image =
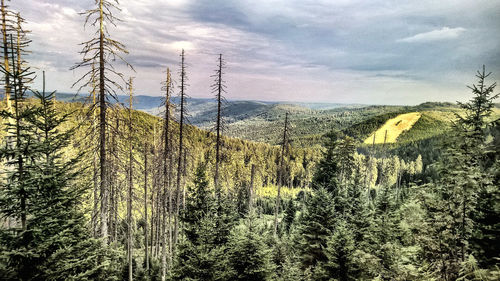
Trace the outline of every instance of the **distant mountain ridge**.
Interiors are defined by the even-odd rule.
[[[358,141],[362,142],[388,120],[404,113],[413,112],[425,112],[422,119],[417,122],[413,128],[403,133],[397,140],[408,141],[428,138],[440,133],[449,126],[450,120],[459,108],[456,104],[445,102],[428,102],[415,106],[364,105],[358,104],[283,102],[275,102],[244,100],[228,100],[224,105],[223,113],[225,124],[224,134],[233,137],[279,145],[285,114],[289,113],[291,141],[296,145],[303,146],[312,146],[322,144],[324,135],[333,130],[341,131],[353,137]],[[217,111],[217,104],[214,98],[189,98],[186,103],[189,123],[202,129],[210,130],[214,127]],[[134,99],[134,109],[146,112],[155,115],[162,115],[164,99],[158,96],[136,95]],[[88,95],[64,93],[57,93],[56,98],[60,101],[90,102]],[[128,102],[128,96],[120,95],[117,101],[126,106]],[[175,104],[179,104],[179,97],[173,97],[171,101]]]

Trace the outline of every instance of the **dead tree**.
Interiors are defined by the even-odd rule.
[[[148,192],[147,194],[148,188],[147,190],[148,184],[148,156],[149,150],[148,152],[149,147],[147,141],[144,144],[144,149],[143,153],[144,159],[144,223],[144,238],[145,252],[145,256],[146,272],[149,272],[149,266],[148,245],[148,207],[147,209],[148,201]],[[147,137],[144,138],[147,139]]]
[[[92,155],[93,159],[92,161],[93,169],[93,209],[91,221],[92,229],[94,238],[98,238],[98,226],[97,226],[99,210],[98,211],[99,205],[99,193],[98,160],[98,156],[97,149],[93,148],[92,151],[93,151]],[[92,139],[97,139],[97,132],[96,111],[92,109],[92,118],[91,125]],[[95,86],[96,84],[95,79],[95,75],[92,75],[91,89],[92,103],[91,107],[96,108],[96,90]],[[92,63],[92,71],[95,72],[95,67]]]
[[[170,173],[171,165],[167,162],[171,157],[171,149],[170,147],[171,143],[170,134],[171,105],[170,101],[172,89],[172,83],[170,69],[167,67],[167,77],[163,89],[165,92],[165,111],[163,129],[163,143],[164,145],[162,161],[163,167],[163,176],[164,204],[162,205],[164,216],[163,214],[162,233],[162,245],[161,268],[161,280],[165,281],[166,277],[167,260],[166,258],[167,254],[166,243],[167,245],[166,230],[166,226],[168,222],[168,248],[169,262],[171,257],[172,243],[171,218],[172,214],[172,197],[170,185]],[[168,208],[168,212],[167,212],[166,208]],[[168,215],[164,214],[168,213]]]
[[[4,93],[7,106],[7,110],[12,114],[11,89],[11,77],[7,73],[11,71],[11,68],[9,59],[12,55],[12,49],[9,45],[9,35],[13,30],[12,23],[13,23],[11,18],[12,14],[8,9],[8,8],[5,4],[5,0],[1,0],[1,5],[2,27],[2,35],[3,43],[2,41],[3,55],[3,64],[2,66],[5,70],[5,78],[4,85],[5,93]]]
[[[225,103],[225,99],[223,95],[226,91],[225,90],[226,87],[223,78],[224,71],[225,66],[225,62],[222,57],[222,54],[219,54],[218,63],[217,69],[212,77],[214,77],[214,84],[212,84],[212,91],[215,95],[217,102],[217,115],[215,124],[216,138],[216,147],[215,164],[214,183],[217,202],[220,200],[220,195],[221,189],[219,181],[220,158],[221,144],[221,139],[223,131],[224,125],[222,114],[223,114],[223,103]]]
[[[133,250],[133,242],[132,235],[133,237],[132,216],[132,211],[133,189],[133,165],[134,161],[133,156],[133,131],[132,108],[133,84],[133,79],[130,77],[128,87],[129,85],[129,96],[128,119],[128,146],[129,159],[128,174],[128,185],[127,208],[127,246],[128,268],[128,277],[129,281],[133,280],[132,264]]]
[[[253,210],[253,196],[254,191],[255,173],[255,164],[252,164],[251,169],[251,173],[249,190],[248,195],[249,193],[248,200],[248,205],[249,213],[252,214]]]
[[[108,160],[110,167],[107,171],[108,175],[108,182],[110,185],[110,214],[108,224],[111,228],[110,233],[111,231],[111,241],[117,241],[118,231],[118,208],[119,196],[121,196],[121,185],[116,173],[120,168],[120,149],[118,140],[120,139],[120,112],[117,108],[114,115],[114,121],[115,125],[110,127],[112,128],[108,132],[110,135],[110,147],[109,160]]]
[[[180,108],[179,131],[179,136],[177,170],[176,200],[175,209],[175,218],[174,231],[173,244],[176,245],[177,243],[179,227],[179,214],[181,194],[181,188],[182,166],[183,147],[184,127],[186,111],[185,102],[187,97],[186,93],[187,81],[186,72],[185,57],[185,53],[183,48],[181,55],[180,74]]]
[[[288,111],[285,116],[285,119],[281,149],[279,166],[278,175],[278,179],[277,194],[275,207],[274,230],[274,235],[277,236],[278,224],[278,216],[280,208],[280,202],[281,198],[280,194],[281,190],[281,186],[283,185],[283,180],[285,172],[284,170],[285,164],[285,155],[288,151]]]
[[[154,253],[153,249],[155,240],[155,227],[156,223],[155,221],[155,217],[157,210],[155,206],[155,197],[156,191],[158,187],[158,172],[155,168],[152,171],[152,181],[153,179],[151,194],[151,218],[150,229],[151,234],[150,236],[151,240],[150,255],[152,258]],[[156,138],[156,123],[153,127],[153,145],[152,149],[153,155],[153,166],[157,166],[158,162],[158,152]]]
[[[109,26],[115,26],[120,20],[113,15],[112,10],[119,10],[117,0],[95,0],[96,7],[83,13],[85,20],[84,26],[90,25],[97,28],[95,37],[83,43],[83,47],[81,52],[83,60],[70,69],[84,68],[91,67],[95,62],[98,66],[98,71],[89,70],[72,85],[80,85],[78,90],[87,87],[95,87],[98,93],[99,131],[99,140],[98,144],[99,150],[100,192],[100,234],[103,239],[104,243],[108,243],[108,227],[107,220],[109,209],[109,184],[106,177],[107,171],[106,142],[108,101],[110,96],[116,98],[116,91],[124,89],[121,85],[125,82],[122,74],[113,67],[112,63],[117,58],[122,61],[128,66],[132,68],[123,58],[121,54],[127,54],[128,52],[123,44],[111,38],[108,29]],[[92,85],[94,80],[96,85]]]

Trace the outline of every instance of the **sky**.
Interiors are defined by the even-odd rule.
[[[428,101],[462,101],[471,98],[471,93],[466,86],[476,82],[475,73],[483,64],[492,72],[491,83],[500,79],[500,0],[307,0],[121,0],[115,15],[123,20],[115,26],[107,25],[111,37],[124,43],[130,53],[123,57],[134,67],[135,73],[117,61],[115,65],[127,77],[135,77],[135,94],[161,96],[161,81],[165,79],[167,66],[172,70],[177,82],[181,48],[185,50],[189,83],[187,93],[192,97],[212,97],[210,87],[217,64],[218,54],[222,53],[226,61],[225,77],[228,99],[278,101],[376,104],[417,104]],[[79,13],[95,7],[95,0],[16,0],[9,3],[12,9],[20,12],[27,22],[25,28],[31,31],[31,53],[28,60],[39,77],[42,70],[46,70],[47,88],[61,92],[76,92],[79,86],[71,87],[86,69],[70,70],[82,57],[80,43],[91,39],[96,29],[93,25],[84,27],[84,17]],[[42,83],[38,78],[35,88]]]

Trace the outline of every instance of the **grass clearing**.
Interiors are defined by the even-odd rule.
[[[364,142],[366,144],[372,144],[375,136],[375,144],[383,144],[385,138],[387,143],[395,143],[398,137],[405,131],[411,129],[414,124],[419,120],[422,114],[419,112],[412,112],[410,113],[400,114],[394,118],[387,120],[385,124],[369,136]],[[385,136],[387,131],[387,137]]]

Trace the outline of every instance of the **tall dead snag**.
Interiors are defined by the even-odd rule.
[[[166,226],[168,222],[168,247],[169,265],[171,264],[170,260],[172,253],[172,231],[171,227],[172,205],[172,196],[170,186],[170,175],[171,164],[167,162],[171,157],[171,140],[169,135],[170,131],[171,105],[170,101],[172,88],[172,83],[170,69],[167,67],[167,75],[165,83],[162,88],[165,92],[165,111],[163,129],[163,143],[164,145],[162,161],[163,169],[163,181],[164,203],[162,206],[164,212],[161,235],[162,235],[161,273],[161,280],[165,281],[166,277],[167,259],[166,260],[167,252],[167,235]],[[168,208],[168,212],[167,212],[166,208]],[[168,215],[164,214],[168,213]]]
[[[11,69],[9,58],[14,55],[10,52],[13,48],[9,48],[9,38],[8,34],[12,32],[13,30],[11,17],[12,13],[8,9],[8,8],[5,4],[5,0],[1,0],[1,6],[2,28],[2,33],[3,63],[2,67],[4,68],[6,73],[5,76],[4,86],[5,92],[5,98],[7,106],[7,110],[12,114],[11,91],[11,77],[7,73],[11,71],[10,67]]]
[[[279,164],[278,177],[278,183],[276,201],[275,207],[274,230],[274,235],[277,236],[278,224],[278,217],[280,206],[281,197],[280,194],[285,172],[284,164],[285,159],[285,155],[288,151],[288,111],[285,116],[285,120],[281,148],[280,160]]]
[[[176,245],[177,243],[179,227],[179,214],[181,195],[181,185],[182,167],[183,145],[184,124],[185,120],[184,121],[186,110],[185,106],[187,79],[186,74],[185,53],[183,48],[181,54],[180,77],[180,108],[179,131],[179,142],[178,151],[177,176],[175,214],[175,220],[174,231],[173,244]]]
[[[93,206],[91,222],[92,229],[94,238],[98,237],[98,226],[99,202],[99,188],[98,163],[98,159],[97,149],[93,147],[92,151],[93,179]],[[97,139],[97,133],[96,111],[92,109],[91,134],[93,139]],[[96,90],[95,86],[96,84],[95,80],[95,75],[92,75],[91,90],[92,103],[91,107],[94,108],[96,107]],[[93,63],[91,68],[94,73],[95,71],[95,67]]]
[[[119,224],[118,221],[118,208],[119,196],[121,196],[121,186],[119,178],[116,173],[120,168],[120,150],[118,141],[121,135],[120,124],[121,114],[118,108],[117,110],[114,111],[114,120],[110,118],[109,122],[114,121],[115,126],[110,126],[110,129],[108,133],[110,135],[110,139],[109,158],[108,162],[109,166],[107,174],[108,182],[110,186],[110,201],[109,218],[108,222],[111,241],[117,241]]]
[[[145,141],[144,146],[143,157],[144,155],[144,238],[145,254],[145,258],[146,272],[149,272],[149,266],[148,245],[148,207],[147,209],[148,201],[148,192],[147,194],[148,188],[147,190],[148,184],[148,156],[149,150],[148,152],[149,147],[147,141]],[[147,139],[146,135],[144,139]]]
[[[251,172],[250,183],[248,194],[249,194],[248,199],[248,205],[249,213],[252,214],[253,210],[253,199],[255,176],[255,164],[252,164],[251,168]]]
[[[118,72],[111,63],[117,58],[123,62],[129,67],[133,68],[123,59],[122,54],[127,54],[128,52],[123,44],[111,38],[108,29],[109,26],[116,26],[116,22],[121,21],[113,15],[112,10],[119,10],[117,0],[95,0],[95,7],[81,14],[85,15],[85,26],[90,25],[97,28],[95,37],[83,43],[83,47],[81,52],[83,60],[70,69],[84,68],[91,67],[95,62],[98,66],[98,71],[89,70],[81,77],[77,80],[73,86],[80,85],[79,90],[86,87],[94,87],[98,92],[99,126],[99,140],[98,144],[99,150],[100,190],[100,234],[104,242],[108,243],[108,226],[107,219],[109,210],[108,201],[109,184],[106,175],[107,170],[106,143],[107,121],[107,112],[109,96],[116,98],[116,90],[123,90],[122,83],[125,83],[122,73]]]
[[[154,248],[155,234],[155,216],[157,209],[155,206],[155,198],[156,190],[158,186],[158,173],[157,169],[152,169],[152,177],[151,202],[151,219],[150,228],[151,232],[150,237],[151,243],[150,252],[149,256],[153,257],[154,255],[153,246]],[[158,152],[156,138],[156,123],[153,126],[153,144],[152,151],[153,157],[152,161],[155,168],[158,163]]]
[[[224,71],[225,66],[225,62],[222,57],[222,54],[219,54],[218,63],[218,67],[215,73],[212,77],[214,77],[215,83],[211,85],[212,91],[215,95],[217,102],[217,115],[215,124],[216,138],[216,148],[215,165],[214,182],[216,197],[219,202],[220,198],[221,189],[219,181],[220,158],[221,146],[221,139],[223,131],[224,126],[222,114],[223,112],[223,103],[226,101],[223,95],[226,91],[225,90],[226,87],[223,78]]]
[[[132,262],[132,258],[133,244],[132,233],[133,229],[132,224],[132,209],[133,187],[133,131],[132,108],[133,84],[133,80],[131,77],[129,80],[129,96],[128,119],[128,131],[129,135],[128,137],[129,147],[128,151],[129,155],[128,180],[128,186],[127,209],[127,246],[128,268],[128,277],[129,281],[133,281]]]

